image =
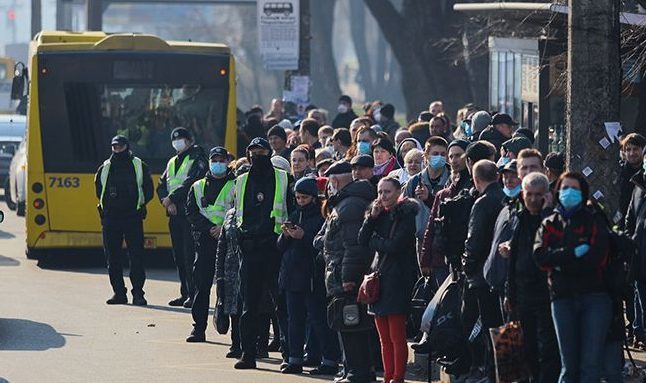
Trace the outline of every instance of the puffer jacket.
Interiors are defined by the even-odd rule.
[[[315,247],[322,245],[325,262],[325,280],[327,295],[333,297],[338,297],[346,295],[343,289],[343,283],[354,282],[357,290],[363,277],[369,269],[369,265],[372,258],[368,248],[358,243],[358,234],[363,222],[364,213],[369,204],[375,199],[376,195],[375,189],[369,181],[357,180],[347,185],[327,201],[332,209],[314,243]]]
[[[236,218],[235,209],[230,209],[226,214],[223,226],[218,242],[216,257],[216,271],[215,269],[216,282],[218,285],[222,284],[224,292],[224,297],[219,297],[223,302],[225,315],[237,315],[241,313],[240,308],[240,278],[239,274],[240,270],[241,254],[241,250],[239,245],[240,235],[239,230],[236,225]]]
[[[315,236],[319,231],[324,221],[320,211],[320,207],[318,203],[311,203],[304,207],[297,207],[295,211],[289,216],[289,220],[303,229],[305,235],[300,239],[296,239],[288,237],[283,234],[279,236],[277,243],[278,250],[282,254],[281,265],[279,276],[279,287],[283,290],[297,292],[309,292],[313,291],[313,278],[315,266],[315,262],[318,252],[313,246],[313,240]]]
[[[377,302],[369,306],[369,311],[377,316],[401,314],[407,314],[409,310],[411,293],[417,277],[415,225],[415,216],[419,208],[415,200],[403,199],[388,211],[383,211],[376,219],[370,216],[370,206],[367,210],[366,217],[359,233],[359,243],[376,253],[371,269],[379,272],[380,290],[380,296]]]
[[[584,294],[606,292],[607,288],[604,278],[604,271],[607,265],[609,252],[609,235],[606,220],[598,210],[591,206],[581,206],[568,217],[559,205],[551,215],[544,219],[536,235],[534,247],[534,258],[539,267],[548,273],[550,293],[552,300],[563,298],[569,298]],[[574,249],[581,244],[589,244],[589,251],[578,259],[575,255]]]

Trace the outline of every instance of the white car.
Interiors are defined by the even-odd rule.
[[[5,200],[9,209],[17,211],[17,215],[21,216],[25,216],[26,186],[27,157],[26,146],[26,139],[23,139],[10,163],[9,176],[5,186]]]

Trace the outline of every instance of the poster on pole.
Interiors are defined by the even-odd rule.
[[[289,89],[283,90],[283,102],[293,102],[296,106],[298,116],[302,118],[305,113],[305,108],[310,102],[310,76],[293,76],[290,78]]]
[[[262,0],[257,0],[257,22],[259,35],[258,40],[260,55],[265,68],[269,70],[294,70],[298,69],[299,48],[299,0],[286,0],[282,1]]]

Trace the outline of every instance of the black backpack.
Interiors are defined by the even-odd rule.
[[[470,364],[470,356],[468,350],[468,340],[464,333],[461,322],[462,288],[463,282],[460,280],[451,282],[444,291],[431,322],[429,331],[430,357],[443,367],[447,373],[457,375],[468,371]]]
[[[428,305],[435,293],[436,289],[430,277],[421,276],[415,284],[411,297],[411,307],[409,316],[407,322],[407,338],[413,338],[419,333],[421,325],[422,317]]]
[[[438,217],[434,220],[436,242],[446,255],[449,262],[453,269],[460,269],[460,262],[468,232],[468,226],[471,209],[475,201],[474,197],[468,189],[463,189],[459,194],[454,197],[441,202],[439,206]]]

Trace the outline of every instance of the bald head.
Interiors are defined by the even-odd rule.
[[[476,162],[472,170],[473,179],[476,189],[481,193],[491,184],[497,182],[499,177],[498,170],[495,163],[489,160],[481,160]]]

